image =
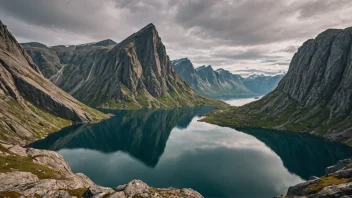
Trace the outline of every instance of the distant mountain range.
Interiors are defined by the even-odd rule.
[[[194,106],[211,105],[224,105],[223,103],[203,97],[197,94],[176,74],[166,53],[165,47],[162,42],[154,25],[150,24],[119,43],[118,44],[111,40],[106,40],[99,42],[73,46],[64,46],[64,45],[49,47],[39,43],[23,43],[22,45],[47,78],[77,99],[93,107],[121,109],[155,108],[166,107]]]
[[[261,127],[303,132],[308,132],[352,145],[352,51],[352,28],[345,29],[329,29],[321,33],[314,39],[307,40],[298,50],[291,62],[288,72],[280,82],[276,89],[261,99],[257,101],[236,109],[232,109],[219,113],[214,116],[207,117],[207,121],[221,125]]]
[[[280,81],[285,75],[286,74],[280,74],[278,75],[273,76],[257,75],[252,75],[246,78],[242,78],[241,80],[244,85],[251,91],[260,95],[264,95],[274,90],[278,85],[278,84]]]
[[[247,97],[251,97],[257,95],[262,95],[266,94],[276,88],[277,85],[284,75],[270,76],[258,75],[254,75],[244,78],[239,75],[233,74],[227,70],[221,69],[215,70],[210,66],[202,66],[195,69],[191,61],[187,58],[172,61],[172,64],[175,70],[181,77],[185,82],[191,86],[191,88],[201,95],[213,98],[223,98],[232,97],[236,98]]]
[[[106,118],[104,114],[89,107],[79,102],[69,95],[57,87],[44,77],[37,66],[27,54],[8,30],[6,26],[0,22],[0,119],[0,141],[4,141],[8,143],[25,144],[53,132],[74,122],[79,122],[96,121]]]

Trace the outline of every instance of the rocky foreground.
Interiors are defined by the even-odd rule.
[[[88,177],[83,174],[79,173],[74,174],[65,160],[57,153],[52,151],[40,150],[29,148],[25,148],[15,145],[0,144],[0,197],[42,197],[46,198],[53,197],[60,197],[64,198],[77,197],[112,198],[139,197],[177,197],[202,198],[202,195],[191,189],[159,188],[153,188],[138,180],[134,180],[127,184],[118,186],[115,188],[108,188],[99,186],[92,182]]]
[[[296,185],[289,188],[286,196],[280,196],[276,198],[341,198],[348,198],[352,197],[352,158],[349,159],[341,160],[334,166],[327,167],[325,172],[325,176],[319,178],[312,176],[309,181],[302,183]]]

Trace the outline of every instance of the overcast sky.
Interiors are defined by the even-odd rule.
[[[235,73],[244,74],[259,73],[273,74],[287,70],[290,61],[299,46],[306,40],[314,37],[319,33],[329,28],[344,28],[352,26],[352,0],[346,0],[104,0],[0,0],[0,18],[3,22],[20,42],[36,41],[47,45],[70,44],[79,44],[98,41],[109,38],[118,42],[150,23],[154,23],[171,59],[187,57],[193,62],[196,67],[203,65],[212,65],[214,69],[225,68]]]

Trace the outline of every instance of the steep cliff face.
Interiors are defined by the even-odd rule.
[[[258,101],[237,109],[232,109],[222,115],[229,119],[226,121],[214,121],[220,123],[225,123],[233,125],[255,125],[263,127],[308,132],[352,144],[352,86],[351,82],[352,78],[352,29],[348,28],[343,30],[330,29],[320,34],[314,39],[307,40],[294,56],[291,62],[288,73],[281,81],[276,89],[272,92]]]
[[[91,106],[105,108],[127,109],[148,108],[170,107],[210,105],[217,103],[223,106],[223,104],[198,95],[177,75],[172,67],[163,44],[154,25],[150,24],[116,45],[113,41],[107,40],[100,42],[76,46],[70,56],[66,50],[66,56],[69,60],[57,74],[50,77],[51,81],[70,94],[79,100]]]
[[[0,139],[9,142],[23,144],[34,139],[36,139],[50,132],[55,131],[64,126],[69,125],[71,120],[72,122],[97,121],[105,117],[105,115],[82,104],[63,91],[58,88],[43,76],[38,67],[26,53],[7,29],[7,27],[0,22],[0,119]]]
[[[226,70],[220,69],[215,72],[211,66],[202,66],[196,69],[188,58],[181,59],[172,61],[172,64],[175,70],[187,84],[189,84],[193,90],[195,90],[198,94],[213,98],[228,97],[246,97],[256,95],[244,86],[240,80],[239,76],[233,74]]]
[[[280,74],[280,75],[271,76],[257,75],[252,75],[242,80],[243,84],[249,89],[255,93],[262,95],[266,94],[274,90],[278,85],[278,84],[284,76],[284,74]]]
[[[27,53],[38,67],[45,77],[49,79],[54,82],[62,73],[64,67],[70,63],[72,57],[76,58],[78,54],[82,54],[87,55],[87,51],[98,50],[100,49],[111,48],[117,43],[109,39],[104,40],[94,43],[90,43],[79,45],[60,45],[49,47],[43,44],[36,42],[25,43],[21,43],[22,46]]]

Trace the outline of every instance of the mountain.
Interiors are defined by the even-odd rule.
[[[274,90],[277,86],[280,81],[284,76],[286,74],[281,74],[279,75],[272,76],[258,75],[252,75],[246,78],[244,78],[242,79],[242,83],[250,90],[255,93],[262,95],[264,95]]]
[[[26,53],[9,31],[5,25],[0,22],[0,119],[0,141],[4,141],[11,143],[25,144],[33,140],[41,137],[50,132],[56,131],[72,122],[76,122],[97,121],[104,118],[104,114],[90,108],[79,102],[63,91],[58,88],[43,76],[38,67]]]
[[[46,78],[51,79],[56,79],[62,74],[63,68],[69,64],[72,57],[77,55],[81,53],[86,53],[85,51],[89,50],[93,50],[110,49],[117,44],[117,43],[109,39],[104,40],[94,43],[90,43],[78,45],[61,45],[49,47],[43,44],[37,42],[21,43],[22,46],[35,63],[38,65],[40,70]]]
[[[205,96],[213,98],[230,97],[247,97],[255,95],[255,94],[244,86],[240,80],[239,76],[230,73],[229,71],[221,69],[214,71],[211,66],[202,66],[196,69],[188,58],[185,58],[172,61],[172,64],[175,70],[188,85],[199,94]]]
[[[275,90],[256,102],[251,103],[239,108],[234,108],[207,118],[209,122],[225,125],[238,126],[253,126],[303,132],[308,132],[352,145],[352,49],[352,28],[345,29],[330,29],[323,32],[314,39],[310,39],[303,44],[293,58],[286,76],[281,80],[278,86]]]
[[[75,46],[68,46],[66,50],[63,46],[59,48],[66,53],[62,56],[58,55],[60,60],[64,57],[66,62],[62,62],[62,70],[57,71],[55,75],[47,76],[54,83],[77,99],[93,107],[121,109],[153,108],[170,107],[212,105],[224,105],[224,103],[215,101],[198,95],[176,74],[166,53],[166,49],[162,42],[154,25],[150,24],[132,35],[118,44],[110,41],[105,41]],[[58,51],[57,47],[52,47],[51,50]],[[33,50],[33,47],[28,49],[24,43],[26,50]]]

